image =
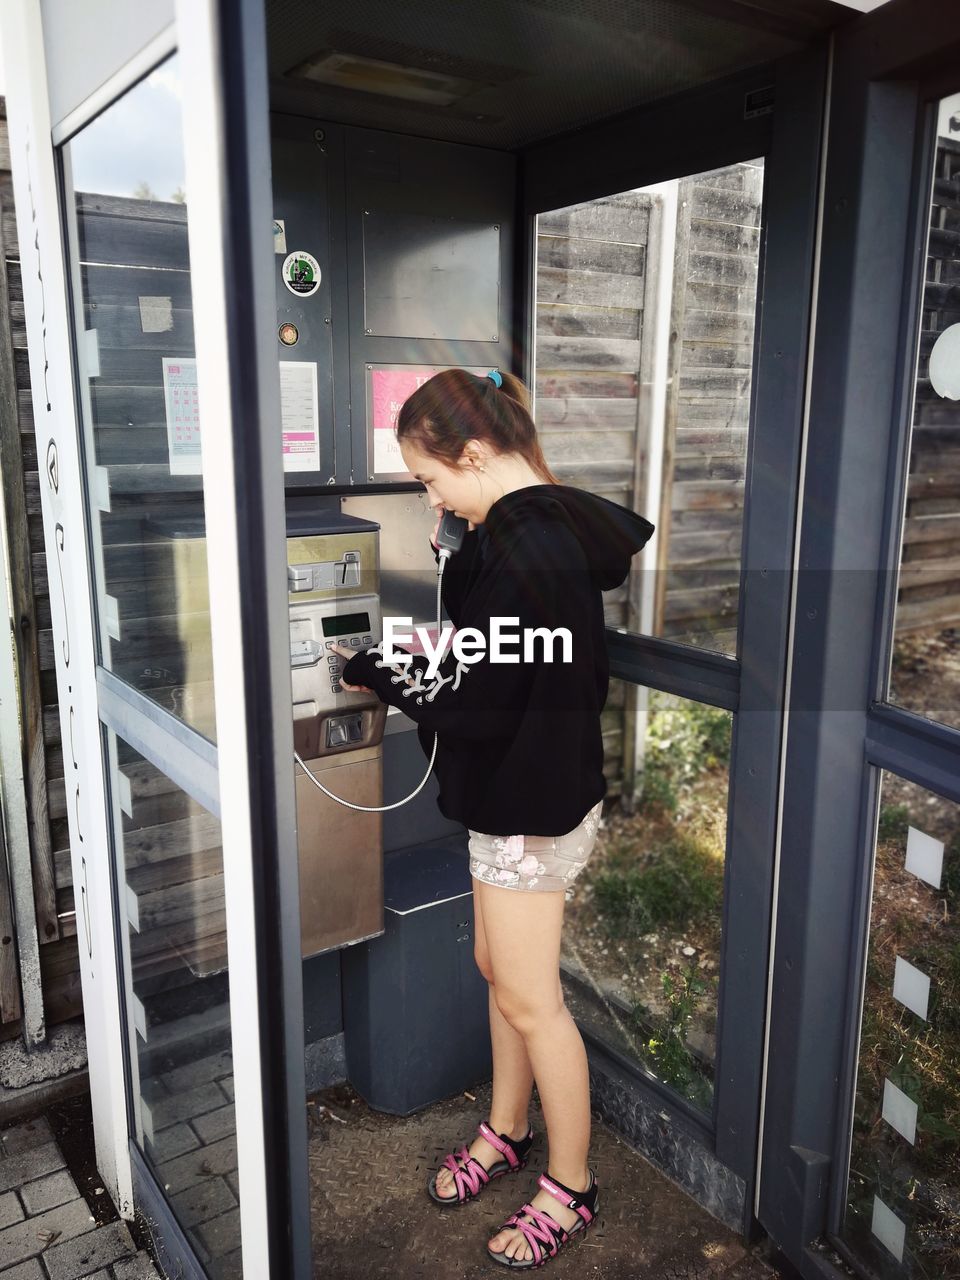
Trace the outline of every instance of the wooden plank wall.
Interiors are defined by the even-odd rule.
[[[31,672],[31,663],[43,646],[42,635],[50,626],[50,608],[44,555],[37,456],[26,346],[20,266],[7,130],[5,103],[0,98],[0,221],[5,271],[5,305],[8,317],[17,403],[4,429],[18,430],[22,473],[26,528],[10,531],[19,538],[26,534],[32,578],[32,597],[21,610],[18,663],[20,675],[24,726],[38,725],[38,733],[26,748],[30,782],[38,781],[39,794],[29,796],[35,893],[38,909],[41,975],[47,1024],[54,1024],[82,1014],[78,955],[72,913],[72,893],[56,880],[56,842],[66,845],[66,808],[61,798],[58,815],[50,805],[51,779],[59,779],[62,798],[63,762],[53,664],[40,658],[38,671]],[[5,1016],[0,1029],[0,1040],[19,1033],[19,1019]],[[23,628],[23,612],[29,613],[31,627],[36,627],[36,641]]]
[[[946,625],[960,620],[960,402],[939,397],[929,379],[929,355],[937,339],[945,329],[960,322],[960,142],[942,137],[938,145],[921,327],[918,371],[909,467],[897,614],[897,633]]]
[[[630,192],[540,215],[538,220],[536,326],[536,418],[545,458],[559,478],[637,510],[642,470],[638,463],[641,404],[639,373],[643,361],[644,315],[647,293],[647,246],[652,202],[648,195]],[[614,679],[603,714],[604,766],[611,796],[621,790],[626,724],[631,723],[630,690]],[[628,625],[630,583],[604,595],[607,626]]]
[[[674,287],[674,330],[678,336],[667,418],[661,553],[659,635],[735,655],[737,610],[758,265],[763,165],[740,164],[680,181]]]

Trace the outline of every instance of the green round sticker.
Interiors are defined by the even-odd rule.
[[[294,251],[287,255],[282,265],[282,278],[287,289],[292,293],[301,297],[310,297],[318,291],[321,281],[321,271],[318,261],[307,251]]]

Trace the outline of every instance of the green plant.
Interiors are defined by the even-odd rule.
[[[650,695],[645,758],[640,780],[640,802],[642,807],[675,812],[681,794],[688,792],[702,774],[721,766],[726,767],[729,761],[732,717],[729,711],[653,690]]]
[[[610,871],[597,873],[593,883],[596,904],[610,932],[632,936],[649,932],[659,927],[683,928],[696,921],[716,917],[722,900],[723,882],[722,864],[704,840],[676,833],[649,856],[647,865],[622,872]]]
[[[701,1073],[697,1060],[686,1045],[690,1023],[702,998],[710,988],[710,984],[692,963],[676,973],[666,970],[661,974],[661,984],[667,1000],[667,1012],[654,1020],[654,1030],[645,1041],[645,1048],[651,1062],[664,1082],[692,1100],[707,1104],[710,1096],[710,1084]],[[641,1016],[638,1008],[634,1011],[638,1022]]]
[[[879,816],[877,837],[879,841],[891,841],[902,842],[906,840],[909,823],[909,811],[906,804],[882,805]]]

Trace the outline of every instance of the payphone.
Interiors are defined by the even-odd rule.
[[[381,805],[383,765],[383,735],[387,709],[373,693],[343,690],[338,679],[343,660],[332,650],[337,643],[364,650],[381,639],[378,527],[374,522],[337,512],[288,519],[287,540],[290,646],[294,750],[309,770],[335,794],[358,808],[348,808],[331,798],[298,768],[296,785],[301,901],[302,956],[306,958],[383,933],[383,854]]]

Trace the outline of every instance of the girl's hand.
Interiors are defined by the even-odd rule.
[[[332,646],[332,650],[342,657],[347,660],[356,654],[359,650],[337,643]],[[339,682],[344,690],[352,692],[356,691],[373,692],[368,686],[358,685],[352,685],[343,680],[342,676]]]

